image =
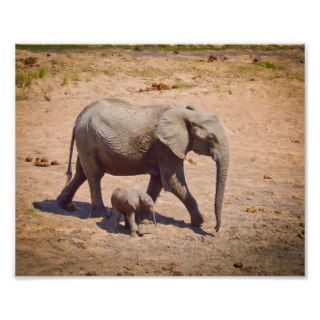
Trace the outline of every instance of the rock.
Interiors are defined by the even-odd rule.
[[[26,157],[25,161],[27,162],[31,162],[33,159],[34,158],[27,156],[29,157]]]
[[[172,89],[177,89],[179,87],[176,85],[172,85]]]
[[[158,84],[156,83],[152,83],[152,85],[150,86],[157,88]]]
[[[237,268],[241,268],[239,269],[243,268],[243,264],[240,262],[236,262],[238,263],[234,263],[234,267]]]
[[[51,163],[51,165],[60,165],[60,162],[56,160],[53,160]]]
[[[266,179],[273,179],[268,175],[264,175],[263,178]]]
[[[257,212],[257,209],[253,206],[251,207],[246,208],[246,212],[250,213],[254,213]]]
[[[48,158],[44,156],[44,157],[41,158],[41,162],[49,162]]]

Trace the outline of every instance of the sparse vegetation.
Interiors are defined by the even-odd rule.
[[[30,208],[26,210],[25,213],[34,216],[32,217],[36,217],[36,218],[40,216],[39,211],[37,209],[33,208]]]
[[[274,64],[268,61],[261,61],[263,62],[258,62],[257,65],[264,67],[268,69],[272,69],[273,70],[277,68],[278,67]]]
[[[63,80],[61,85],[64,86],[68,85],[69,83],[69,79],[67,74],[64,74]]]
[[[16,86],[22,88],[31,85],[33,79],[35,79],[42,78],[46,76],[48,72],[46,68],[44,67],[40,67],[39,69],[35,70],[30,70],[32,71],[27,70],[19,69],[16,70]]]
[[[42,67],[39,68],[39,72],[38,75],[39,73],[39,78],[42,78],[46,76],[48,72],[46,68],[42,66]]]

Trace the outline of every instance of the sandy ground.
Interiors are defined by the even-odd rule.
[[[44,77],[32,80],[32,84],[16,88],[16,275],[296,275],[304,275],[304,54],[302,48],[290,48],[276,50],[224,50],[200,52],[153,52],[107,49],[31,52],[24,50],[16,50],[16,70],[26,72],[43,66],[47,72]],[[144,237],[131,238],[123,225],[119,234],[113,233],[110,221],[103,218],[88,218],[90,210],[90,196],[87,182],[79,189],[74,199],[78,210],[71,212],[64,211],[57,206],[55,199],[64,186],[72,126],[77,115],[90,102],[106,96],[113,96],[138,105],[153,104],[192,105],[219,116],[227,132],[230,148],[230,166],[223,212],[222,228],[218,234],[214,232],[215,219],[214,214],[215,166],[211,158],[189,153],[185,162],[186,179],[192,193],[197,200],[205,221],[202,228],[191,227],[188,213],[184,206],[170,193],[162,192],[156,204],[158,226],[146,224]],[[115,187],[147,189],[148,176],[117,177],[106,175],[103,180],[103,195],[106,207],[110,208],[110,196]],[[35,158],[44,156],[62,163],[56,166],[38,167],[24,159],[28,156]],[[153,82],[177,85],[176,89],[157,91],[145,91]],[[22,60],[30,56],[39,58],[33,67],[26,66]],[[253,55],[258,55],[260,64],[252,64]],[[207,58],[211,53],[218,59],[208,63]],[[266,68],[265,61],[272,63],[276,68]],[[75,149],[73,159],[73,172],[76,155]]]

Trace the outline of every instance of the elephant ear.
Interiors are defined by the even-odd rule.
[[[184,160],[186,154],[189,142],[188,123],[188,115],[191,111],[185,109],[173,108],[164,112],[161,117],[156,127],[155,133],[157,138],[168,147],[170,148],[175,155]]]
[[[127,195],[127,200],[128,204],[132,206],[134,210],[137,210],[139,205],[139,201],[140,201],[138,192],[134,190],[130,191],[129,191]]]

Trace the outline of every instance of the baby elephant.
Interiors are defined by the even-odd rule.
[[[124,214],[127,227],[128,225],[130,229],[130,235],[133,237],[138,235],[141,236],[144,234],[141,231],[141,212],[143,211],[147,213],[152,214],[152,218],[155,225],[156,225],[154,206],[154,202],[150,196],[144,192],[133,190],[127,191],[123,189],[117,188],[113,193],[111,197],[112,210],[116,213],[116,225],[118,229],[119,225],[121,214]]]

